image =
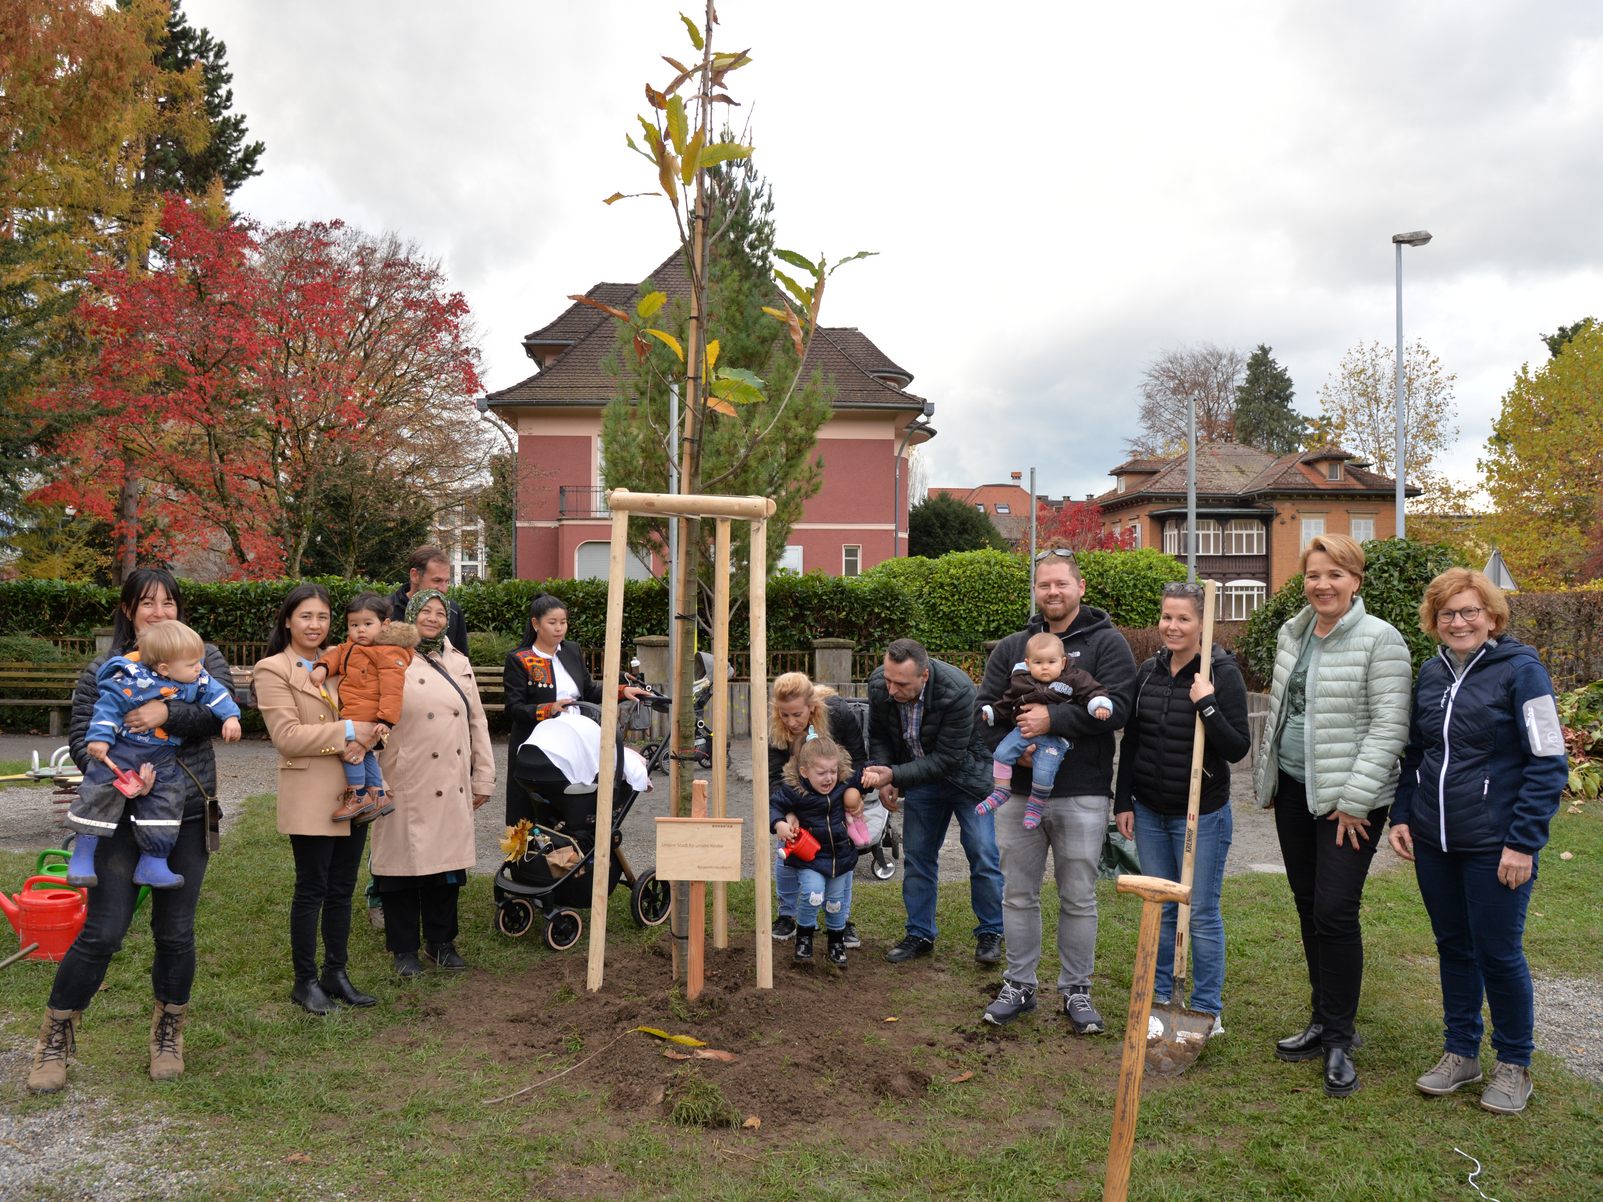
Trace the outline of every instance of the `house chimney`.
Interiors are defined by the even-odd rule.
[[[1016,471],[1018,470],[1010,472],[1010,479],[1016,483],[1022,481],[1023,475],[1022,471]]]

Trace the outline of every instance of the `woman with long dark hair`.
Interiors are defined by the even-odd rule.
[[[209,830],[216,830],[216,765],[210,740],[221,732],[222,721],[203,704],[152,701],[129,712],[123,721],[130,731],[164,729],[180,744],[177,753],[184,787],[184,807],[177,841],[168,864],[185,882],[178,888],[153,891],[150,916],[154,949],[151,977],[155,1003],[150,1041],[150,1075],[157,1080],[172,1079],[183,1071],[183,1031],[196,966],[195,913],[210,851]],[[140,854],[126,812],[112,835],[100,838],[93,865],[97,883],[88,889],[88,912],[84,927],[57,969],[28,1084],[37,1093],[63,1089],[78,1018],[92,1001],[132,921],[138,889],[132,878]],[[110,655],[133,653],[138,632],[161,622],[184,619],[182,596],[176,580],[165,570],[141,567],[125,579],[114,616]],[[83,670],[75,687],[69,735],[70,754],[80,770],[87,768],[87,732],[99,694],[97,675],[108,656],[98,657]],[[215,645],[204,645],[204,668],[213,679],[231,690],[234,684],[228,665]]]
[[[294,978],[291,999],[311,1014],[326,1015],[341,1005],[372,1006],[377,999],[353,986],[346,971],[352,899],[368,828],[361,822],[336,822],[331,815],[346,786],[342,761],[349,753],[359,760],[378,741],[374,723],[342,720],[339,715],[337,678],[318,686],[310,675],[328,641],[332,619],[330,597],[321,585],[307,582],[292,589],[280,607],[269,636],[267,654],[253,669],[257,703],[280,758],[277,783],[277,823],[279,832],[289,836],[295,861],[295,883],[290,908],[290,936]],[[320,972],[316,946],[320,928],[323,942],[323,960]]]

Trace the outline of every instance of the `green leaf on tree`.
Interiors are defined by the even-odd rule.
[[[701,32],[689,17],[681,13],[681,19],[687,30],[692,44],[696,50],[700,51],[704,49],[704,42]]]
[[[673,351],[682,364],[685,360],[685,355],[682,345],[676,336],[659,329],[653,328],[646,328],[643,333],[656,338]]]
[[[819,268],[812,262],[805,257],[794,251],[776,248],[774,252],[775,257],[793,266],[806,270],[816,279],[819,273]]]
[[[677,95],[667,100],[667,129],[675,152],[682,156],[685,150],[688,133],[688,123],[683,99]]]
[[[707,146],[701,153],[701,167],[709,167],[721,162],[749,158],[753,151],[753,147],[731,142],[719,142]]]
[[[661,291],[653,291],[644,296],[637,304],[636,313],[641,320],[650,320],[663,306],[666,302],[666,294]]]

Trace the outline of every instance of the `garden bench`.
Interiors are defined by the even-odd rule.
[[[61,736],[63,728],[63,714],[70,712],[73,693],[83,666],[66,664],[0,663],[0,707],[48,709],[48,733],[53,737]]]

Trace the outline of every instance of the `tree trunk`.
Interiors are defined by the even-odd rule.
[[[139,499],[142,489],[142,481],[135,466],[132,452],[124,450],[124,472],[118,500],[118,552],[116,557],[117,581],[120,585],[138,568]]]

